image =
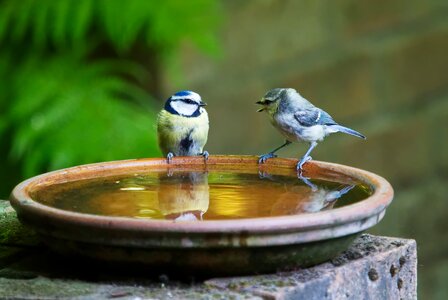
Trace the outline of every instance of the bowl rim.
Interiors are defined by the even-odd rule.
[[[356,168],[338,164],[318,161],[312,161],[304,165],[304,175],[321,171],[332,172],[354,178],[372,187],[373,193],[368,198],[356,203],[329,210],[312,213],[294,215],[226,220],[183,221],[138,219],[129,217],[114,217],[80,213],[59,209],[45,205],[33,200],[30,195],[30,189],[37,184],[41,184],[55,177],[68,181],[75,175],[91,172],[107,173],[107,171],[141,167],[153,168],[158,167],[204,166],[204,161],[202,157],[175,157],[169,166],[164,158],[151,158],[111,161],[77,166],[45,173],[28,179],[17,185],[13,190],[10,197],[11,204],[21,218],[43,218],[73,226],[94,227],[99,227],[111,229],[118,229],[130,232],[161,232],[198,234],[205,233],[243,233],[301,232],[332,227],[349,223],[360,222],[365,224],[358,229],[352,229],[336,234],[340,236],[367,229],[380,221],[386,208],[391,202],[393,198],[393,187],[383,178],[373,173]],[[212,155],[207,162],[207,166],[225,166],[237,165],[255,167],[259,158],[255,156]],[[297,159],[283,158],[274,158],[259,166],[260,169],[279,168],[291,169],[296,167]]]

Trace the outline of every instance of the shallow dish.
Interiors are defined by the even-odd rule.
[[[314,179],[325,179],[343,183],[359,183],[369,186],[372,191],[371,196],[354,204],[317,212],[283,216],[221,220],[185,221],[136,219],[129,217],[103,216],[63,210],[39,203],[32,197],[38,192],[62,183],[75,183],[82,180],[157,171],[174,172],[185,168],[206,171],[221,170],[297,177],[295,167],[297,159],[272,159],[263,165],[258,166],[256,156],[211,156],[205,166],[202,157],[178,157],[169,166],[164,159],[143,159],[107,162],[80,166],[56,171],[37,176],[20,183],[12,192],[10,200],[21,221],[35,230],[49,247],[60,253],[87,257],[102,261],[130,264],[136,263],[139,267],[160,268],[186,273],[225,274],[239,274],[269,272],[281,269],[308,266],[328,260],[347,248],[358,234],[378,223],[382,218],[393,197],[393,189],[386,180],[372,173],[343,165],[314,161],[305,165],[304,176]]]

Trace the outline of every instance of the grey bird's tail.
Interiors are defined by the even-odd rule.
[[[358,137],[364,139],[366,139],[366,137],[360,133],[354,130],[347,127],[346,127],[339,125],[332,125],[331,127],[336,130],[336,131],[341,132]]]

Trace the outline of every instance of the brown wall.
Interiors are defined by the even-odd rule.
[[[368,137],[367,142],[340,134],[333,135],[315,149],[313,158],[346,164],[376,172],[390,180],[396,190],[396,197],[383,222],[372,231],[377,234],[416,238],[419,246],[420,272],[420,295],[426,299],[445,299],[448,295],[448,182],[448,1],[353,0],[317,1],[224,1],[225,18],[221,34],[223,54],[218,60],[200,56],[187,45],[182,56],[182,68],[186,78],[187,86],[166,83],[166,94],[186,88],[198,91],[208,103],[211,125],[208,149],[210,153],[230,154],[259,154],[267,152],[282,142],[282,138],[270,125],[265,115],[256,113],[255,103],[268,89],[276,87],[294,87],[316,105],[326,110],[339,122],[360,131]],[[307,145],[295,145],[279,153],[283,156],[298,157],[305,152]]]

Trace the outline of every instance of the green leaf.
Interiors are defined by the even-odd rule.
[[[69,24],[66,31],[69,36],[71,32],[71,37],[72,43],[75,47],[79,43],[87,43],[87,33],[90,27],[93,23],[93,17],[94,19],[93,10],[94,10],[92,0],[74,0],[70,1],[72,9],[75,6],[76,8],[73,12],[73,18],[71,24]]]
[[[80,20],[74,19],[76,20],[71,20],[71,12],[75,13],[80,9],[73,6],[73,2],[69,0],[59,0],[54,2],[53,12],[52,17],[52,26],[53,28],[51,32],[54,45],[60,48],[64,48],[67,46],[68,42],[67,38],[70,33],[70,24],[73,26],[80,26]],[[79,5],[84,2],[79,0]],[[75,28],[72,29],[74,32]]]
[[[11,26],[12,30],[11,32],[12,36],[11,36],[14,41],[17,42],[24,39],[25,35],[29,30],[29,28],[33,27],[31,23],[33,12],[35,8],[35,1],[31,0],[24,0],[22,1],[18,1],[16,7],[14,7],[14,14],[12,19],[15,22],[11,22]]]
[[[33,13],[34,14],[32,22],[33,38],[35,46],[40,49],[44,48],[45,44],[46,44],[49,30],[50,15],[51,11],[51,7],[53,4],[47,1],[43,0],[39,2],[39,9],[34,10]]]
[[[10,109],[10,115],[13,116],[15,131],[11,152],[12,158],[25,162],[23,172],[28,176],[38,173],[42,167],[50,169],[67,167],[72,165],[99,161],[158,155],[155,130],[152,125],[156,119],[156,114],[147,106],[132,104],[129,100],[138,103],[137,98],[151,99],[148,94],[128,82],[115,71],[126,71],[120,66],[127,65],[119,61],[102,61],[86,64],[72,56],[61,56],[41,63],[33,60],[24,63],[23,74],[19,72],[16,79],[30,88],[17,92],[15,101]],[[45,155],[34,154],[34,152],[45,153]]]
[[[14,11],[15,7],[13,2],[9,1],[4,1],[0,3],[0,42],[4,40],[7,37],[5,37],[9,30],[11,25]]]

